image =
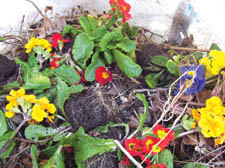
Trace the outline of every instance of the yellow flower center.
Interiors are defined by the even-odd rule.
[[[128,9],[124,6],[123,5],[123,10],[126,11]]]
[[[157,133],[159,138],[162,139],[164,137],[165,137],[166,134],[165,130],[158,130]]]
[[[186,79],[184,82],[184,84],[186,87],[187,88],[191,87],[192,85],[192,80]]]
[[[102,78],[105,79],[109,78],[109,74],[106,72],[102,72]]]
[[[153,145],[153,151],[154,153],[158,153],[162,150],[161,149],[159,146]]]
[[[129,146],[129,150],[131,150],[135,147],[135,143],[130,143]]]
[[[146,148],[149,149],[149,145],[153,144],[153,142],[150,138],[145,144],[146,144]]]

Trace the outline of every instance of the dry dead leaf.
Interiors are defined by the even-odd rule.
[[[203,89],[203,91],[199,92],[197,95],[198,102],[205,104],[203,103],[205,103],[207,99],[211,97],[211,93],[212,91],[211,90]]]
[[[139,124],[139,120],[132,115],[132,116],[129,117],[130,120],[128,124],[130,128],[138,128]]]
[[[55,17],[56,32],[61,32],[64,28],[66,25],[66,17],[64,16],[59,16],[57,13]]]
[[[46,34],[51,34],[55,31],[55,27],[52,21],[45,15],[43,19],[43,27],[45,28]]]
[[[205,145],[206,143],[206,138],[204,138],[204,136],[200,133],[198,133],[199,141],[199,147],[201,147]]]
[[[199,144],[198,141],[197,136],[194,134],[190,134],[185,136],[182,138],[182,143],[186,145],[190,145],[195,146]]]
[[[53,8],[52,6],[46,6],[45,9],[45,16],[49,10],[50,11],[51,11],[52,14]]]

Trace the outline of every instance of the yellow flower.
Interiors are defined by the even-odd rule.
[[[52,113],[50,114],[54,114],[56,110],[56,108],[54,104],[48,104],[47,109],[46,107],[47,112]]]
[[[13,106],[13,104],[12,103],[8,103],[5,108],[7,109],[5,110],[11,111],[11,110]]]
[[[32,114],[31,114],[33,119],[39,122],[43,121],[43,120],[47,115],[47,114],[44,110],[40,108],[40,105],[35,104],[32,109]]]
[[[225,141],[225,133],[223,133],[219,138],[215,139],[214,140],[216,146],[224,143]]]
[[[49,104],[49,100],[45,97],[40,98],[38,101],[37,99],[37,103],[41,104],[45,104],[45,105]]]
[[[49,120],[52,124],[53,122],[53,121],[55,118],[55,116],[53,115],[49,116],[48,117]]]
[[[5,115],[7,118],[11,118],[16,114],[14,112],[8,111],[6,113],[5,111]]]
[[[36,103],[37,100],[36,99],[35,95],[25,95],[23,96],[25,101],[32,103]]]
[[[202,113],[201,118],[198,124],[202,129],[201,131],[204,136],[207,137],[218,137],[223,133],[225,128],[224,129],[225,124],[223,118],[220,116],[213,117],[208,114],[203,114]]]
[[[205,76],[208,77],[212,76],[213,74],[211,72],[211,63],[209,58],[208,57],[204,57],[199,60],[199,64],[204,65],[205,65]]]
[[[27,44],[25,44],[26,51],[24,52],[28,53],[31,52],[34,47],[39,46],[44,48],[49,52],[51,52],[52,48],[51,48],[52,46],[51,45],[47,40],[43,39],[35,38],[33,36]]]

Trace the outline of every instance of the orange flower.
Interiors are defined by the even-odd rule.
[[[112,82],[112,73],[103,66],[101,66],[97,68],[96,69],[95,77],[96,81],[102,85],[109,83],[111,80]]]
[[[153,134],[157,135],[159,139],[163,139],[162,144],[166,146],[165,147],[169,145],[170,141],[172,141],[175,137],[173,129],[166,137],[166,134],[171,130],[168,128],[164,128],[159,124],[157,124],[153,129]]]
[[[192,109],[192,116],[197,123],[199,122],[200,118],[200,114],[197,109]]]
[[[142,153],[142,149],[141,144],[139,139],[133,138],[129,138],[131,139],[126,139],[125,142],[125,148],[132,156],[136,156],[141,154]]]

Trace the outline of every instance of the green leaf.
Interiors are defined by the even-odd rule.
[[[166,64],[166,66],[169,72],[174,75],[177,76],[179,76],[179,68],[175,62],[171,60],[168,60]]]
[[[25,130],[25,134],[26,138],[34,141],[38,141],[41,138],[43,138],[55,135],[56,134],[63,130],[66,127],[60,127],[56,129],[54,129],[50,127],[45,127],[41,125],[36,125],[35,124],[27,126]]]
[[[185,164],[183,168],[208,168],[206,166],[201,164],[195,163],[187,163],[189,164]]]
[[[5,116],[2,110],[0,110],[0,138],[8,129],[8,127]]]
[[[81,33],[76,37],[75,42],[73,46],[72,52],[74,60],[77,61],[82,68],[86,68],[86,61],[90,58],[92,53],[93,53],[94,43],[90,38],[90,37],[87,36],[86,33]]]
[[[51,87],[51,83],[49,78],[48,77],[41,74],[42,73],[37,73],[33,72],[29,78],[28,78],[23,86],[23,87],[25,90],[29,90],[33,89],[37,92],[35,93],[40,93],[44,91],[46,89]]]
[[[135,50],[136,48],[136,42],[128,39],[129,38],[125,38],[124,40],[118,43],[117,44],[116,46],[126,52],[131,52]]]
[[[37,148],[33,143],[31,147],[32,161],[32,168],[39,168],[38,165],[38,159],[37,152]]]
[[[5,41],[6,39],[4,37],[0,37],[0,41]]]
[[[145,78],[145,80],[147,84],[150,88],[156,88],[158,82],[158,78],[155,78],[155,74],[148,74]]]
[[[88,17],[87,15],[89,23],[91,27],[93,33],[95,31],[98,25],[98,20],[93,16],[89,14],[88,13]]]
[[[113,51],[114,57],[120,69],[123,73],[125,73],[126,76],[130,78],[137,77],[141,74],[142,70],[143,69],[139,66],[141,65],[136,64],[131,58],[125,55],[121,52],[118,50],[114,49]]]
[[[90,23],[86,17],[84,16],[80,16],[79,21],[80,24],[84,30],[88,35],[88,36],[92,36],[92,28]]]
[[[6,92],[8,90],[15,88],[19,88],[20,86],[20,84],[16,81],[12,81],[14,82],[11,82],[2,86],[2,89],[0,90],[0,94],[2,94]]]
[[[74,68],[67,66],[64,64],[58,68],[55,69],[56,75],[57,76],[59,77],[69,84],[76,83],[78,83],[80,80],[81,79],[79,74],[74,70]]]
[[[66,34],[70,33],[74,35],[75,36],[82,31],[78,30],[80,29],[75,28],[70,25],[66,25],[63,30],[62,35],[63,36]]]
[[[158,55],[160,56],[154,56],[151,61],[152,63],[158,65],[159,66],[166,67],[166,64],[169,59],[167,56],[162,56]]]
[[[104,64],[104,60],[103,62],[102,58],[99,57],[99,53],[97,52],[93,55],[91,63],[86,69],[85,74],[85,79],[88,81],[94,81],[95,79],[95,72],[96,68],[98,68],[100,66],[105,66]]]
[[[201,57],[202,58],[203,55],[205,55],[201,52],[196,52],[193,54],[194,58],[198,61]]]
[[[66,117],[66,115],[64,109],[64,105],[65,101],[69,98],[70,94],[73,93],[81,92],[83,90],[83,86],[81,85],[73,85],[70,87],[68,87],[66,83],[61,79],[58,76],[57,78],[57,98],[56,96],[57,105]]]
[[[0,137],[0,149],[11,139],[14,137],[15,133],[14,131],[9,131],[11,132],[7,132],[7,133]],[[13,150],[16,144],[14,141],[12,141],[8,148],[4,151],[5,152],[0,153],[0,159],[4,159],[9,157]]]
[[[52,157],[48,160],[47,164],[44,165],[43,168],[65,168],[63,156],[62,151],[63,146],[61,145],[59,145],[56,151]]]
[[[34,53],[33,51],[29,53],[28,63],[31,68],[34,69],[35,68],[38,72],[40,69],[39,63],[35,56],[35,51]]]
[[[112,42],[117,42],[121,40],[122,40],[123,36],[121,32],[119,31],[112,31],[114,32],[109,32],[104,35],[100,42],[100,46],[102,51],[105,51],[110,43],[112,46]]]
[[[31,77],[32,69],[29,64],[28,64],[24,62],[18,58],[15,58],[14,60],[16,63],[21,65],[22,67],[23,81],[25,82],[29,79],[30,75]]]
[[[46,68],[40,73],[44,76],[49,77],[55,76],[55,70],[49,69],[50,68]]]
[[[110,51],[111,50],[108,50],[104,51],[104,57],[106,61],[107,64],[112,64],[114,62],[114,58]]]
[[[162,163],[166,165],[167,168],[173,168],[173,154],[169,151],[171,150],[166,149],[165,150],[159,153],[158,156],[158,163]]]
[[[94,37],[98,43],[108,31],[106,27],[106,25],[105,27],[104,25],[100,27],[95,30],[94,35]]]
[[[108,151],[111,152],[116,150],[116,145],[115,145],[113,140],[111,139],[102,139],[89,136],[86,134],[85,133],[83,128],[81,127],[76,133],[75,140],[76,140],[72,145],[74,146],[75,152],[75,160],[78,168],[84,168],[83,162],[89,158],[97,154],[101,155],[102,154]]]
[[[217,44],[216,43],[212,43],[210,47],[210,50],[217,50],[221,51],[221,50]]]
[[[124,24],[124,28],[123,28],[125,32],[130,39],[133,39],[137,37],[138,33],[138,27],[134,26],[135,27],[130,27],[130,26],[127,22]]]

